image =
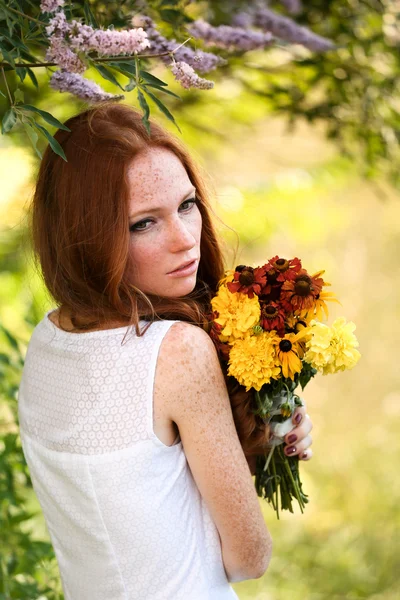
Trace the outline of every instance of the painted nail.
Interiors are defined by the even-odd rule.
[[[288,437],[288,442],[291,443],[295,442],[297,440],[297,436],[294,434],[293,434]]]
[[[296,450],[295,446],[290,446],[285,449],[285,452],[288,454],[292,454],[296,452]]]
[[[296,424],[299,424],[302,418],[302,414],[300,413],[298,413],[295,418],[294,421],[295,419]]]
[[[301,456],[302,460],[303,459],[307,458],[308,455],[307,452],[304,452]]]

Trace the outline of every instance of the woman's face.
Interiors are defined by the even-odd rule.
[[[195,190],[179,158],[170,150],[163,148],[151,148],[141,153],[134,158],[128,168],[128,177],[130,188],[129,214],[130,234],[130,250],[132,261],[132,267],[129,273],[132,283],[143,292],[170,297],[179,297],[190,293],[195,287],[200,254],[200,243],[202,224],[201,214],[195,201]],[[171,273],[184,264],[195,261],[186,271]]]

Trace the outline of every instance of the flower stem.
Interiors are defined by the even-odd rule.
[[[283,458],[283,462],[285,466],[285,468],[288,474],[294,489],[296,498],[298,500],[301,511],[303,514],[303,508],[305,505],[301,497],[300,491],[298,487],[297,483],[293,477],[292,471],[291,471],[288,460],[289,460],[286,456],[281,454]]]

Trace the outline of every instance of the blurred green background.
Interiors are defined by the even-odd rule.
[[[219,230],[224,239],[228,268],[240,263],[259,264],[276,254],[289,258],[299,256],[309,272],[326,269],[324,277],[343,305],[329,304],[329,325],[340,314],[355,322],[361,360],[353,370],[328,377],[318,375],[302,394],[313,422],[313,459],[300,465],[305,491],[311,499],[304,513],[284,514],[277,522],[274,511],[263,500],[259,500],[274,541],[273,557],[267,573],[260,579],[232,585],[241,600],[339,600],[346,599],[397,600],[400,596],[400,480],[398,467],[400,460],[400,373],[396,361],[400,322],[400,212],[399,193],[384,179],[362,180],[351,158],[343,156],[332,142],[327,141],[323,126],[301,122],[289,133],[283,120],[260,109],[262,100],[248,95],[232,81],[221,82],[207,94],[199,119],[202,127],[193,127],[194,110],[188,102],[177,117],[185,142],[209,174],[215,189],[214,211]],[[33,268],[27,228],[27,214],[39,161],[21,134],[0,137],[0,322],[3,329],[0,333],[0,434],[0,502],[4,545],[0,553],[2,598],[62,598],[58,572],[41,512],[19,453],[18,431],[15,422],[17,388],[22,361],[33,325],[53,306]],[[64,94],[44,98],[37,104],[63,121],[79,110],[70,97]],[[152,117],[179,136],[172,125],[154,113]],[[8,575],[11,560],[19,565],[12,577]],[[125,101],[137,106],[135,97],[127,93]]]

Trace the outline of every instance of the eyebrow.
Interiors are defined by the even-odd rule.
[[[162,207],[152,207],[148,208],[145,208],[141,210],[137,213],[129,216],[129,220],[133,220],[135,219],[142,214],[155,213],[159,213],[163,211],[165,209]],[[190,195],[197,192],[196,187],[192,187],[182,198],[179,204],[180,204]]]

